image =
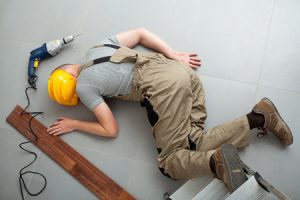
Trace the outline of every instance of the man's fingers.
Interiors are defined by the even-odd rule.
[[[49,132],[55,129],[57,126],[55,126],[51,125],[50,128],[47,129],[47,132]]]
[[[200,64],[200,61],[198,61],[190,60],[189,63],[195,65],[200,66],[201,62]]]
[[[53,135],[54,135],[62,131],[62,129],[60,128],[56,128],[58,129],[54,129],[47,133]]]
[[[54,127],[49,129],[46,131],[50,134],[54,134],[52,133],[54,132],[62,129],[59,127]]]
[[[201,64],[201,62],[199,61],[190,60],[189,63],[196,66],[200,66]]]
[[[189,57],[197,57],[197,54],[193,53],[189,53],[189,55],[188,53]]]
[[[60,131],[54,134],[52,135],[56,136],[60,135],[64,133],[63,131]]]
[[[197,57],[190,57],[190,60],[192,60],[200,62],[202,61]]]
[[[57,118],[57,121],[60,121],[65,119],[65,117],[61,117]]]
[[[196,69],[200,66],[194,65],[190,63],[189,66],[192,68]]]
[[[57,125],[55,126],[53,126],[47,129],[47,131],[50,135],[51,133],[52,135],[53,131],[61,129],[61,127]]]

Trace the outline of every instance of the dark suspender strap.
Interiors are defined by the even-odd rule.
[[[94,60],[93,61],[94,66],[96,64],[97,64],[109,61],[111,57],[112,56],[108,56],[104,57],[98,58]],[[110,44],[105,44],[103,46],[109,47],[111,48],[118,49],[121,47],[116,45]]]
[[[93,65],[101,63],[106,62],[110,60],[111,56],[107,56],[105,57],[98,58],[94,60],[93,61]]]
[[[116,45],[110,44],[105,44],[102,46],[110,47],[115,49],[119,49],[121,47]]]
[[[86,63],[80,66],[79,71],[79,73],[83,70],[93,65],[98,64],[105,62],[111,61],[110,60],[111,56],[106,56],[104,57],[98,58],[88,62],[89,63]],[[103,46],[109,47],[111,48],[118,49],[121,47],[116,45],[110,44],[103,44],[105,45],[97,46],[97,48]]]

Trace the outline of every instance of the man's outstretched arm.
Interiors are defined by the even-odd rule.
[[[158,52],[171,59],[177,60],[189,64],[190,67],[195,68],[199,67],[201,65],[201,61],[197,56],[196,54],[192,53],[178,52],[174,50],[163,40],[159,37],[153,33],[144,28],[137,28],[139,29],[134,29],[117,34],[117,38],[120,44],[127,47],[131,48],[139,44],[154,50]]]
[[[46,129],[48,133],[56,136],[76,130],[93,134],[106,137],[117,137],[118,131],[117,124],[112,112],[105,102],[102,102],[102,103],[95,107],[93,111],[98,121],[96,122],[84,121],[76,120],[64,117],[58,118],[57,121],[52,124],[50,128]]]

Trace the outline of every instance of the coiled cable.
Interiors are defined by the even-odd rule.
[[[28,90],[30,89],[37,90],[36,86],[37,76],[30,84],[30,86],[25,89],[25,92],[27,100],[27,105],[20,115],[24,115],[28,114],[32,116],[31,117],[28,123],[29,123],[29,128],[31,133],[34,137],[34,141],[28,141],[20,143],[19,146],[22,150],[33,155],[34,159],[28,164],[22,168],[19,172],[19,181],[20,191],[22,199],[22,200],[26,199],[24,197],[23,187],[27,193],[31,196],[36,196],[42,193],[46,187],[47,183],[47,180],[45,176],[41,173],[29,170],[25,170],[30,166],[37,160],[38,156],[36,153],[25,148],[24,145],[31,143],[32,143],[38,140],[38,138],[34,131],[33,131],[31,122],[35,117],[44,113],[45,112],[29,112],[25,111],[30,107],[30,99],[28,94]],[[27,186],[24,180],[24,175],[25,175],[28,174],[38,175],[42,177],[44,181],[43,187],[37,192],[35,193],[31,192]]]

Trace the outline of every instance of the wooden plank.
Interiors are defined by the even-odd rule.
[[[29,122],[31,115],[27,114],[20,116],[23,110],[20,106],[16,106],[15,108],[7,118],[7,122],[10,124],[31,141],[58,164],[68,172],[75,178],[83,185],[92,192],[100,199],[107,200],[131,200],[136,199],[132,196],[110,178],[101,171],[90,162],[86,159],[78,152],[60,138],[50,135],[46,132],[47,128],[37,120],[33,119],[31,123],[33,131],[37,135],[38,139],[34,142],[34,137],[31,132],[29,126]]]

